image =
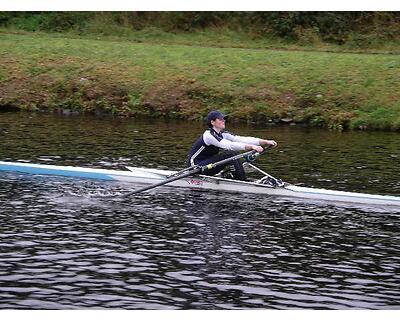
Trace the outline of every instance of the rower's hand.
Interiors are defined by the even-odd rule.
[[[264,140],[264,145],[266,145],[272,147],[272,148],[277,146],[277,142],[274,140]]]
[[[262,153],[264,151],[263,147],[254,145],[252,147],[253,151],[254,150],[258,152],[258,153]]]

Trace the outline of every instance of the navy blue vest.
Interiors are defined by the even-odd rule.
[[[213,145],[206,145],[203,139],[203,133],[195,142],[192,146],[189,152],[188,157],[188,165],[192,165],[192,160],[196,163],[199,161],[207,159],[219,153],[221,149]],[[219,141],[223,140],[222,131],[220,133],[216,132],[213,128],[209,129],[209,130],[212,136]]]

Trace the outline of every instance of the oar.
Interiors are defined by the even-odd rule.
[[[261,154],[256,151],[252,150],[253,151],[246,152],[217,162],[202,166],[193,166],[186,169],[182,170],[166,179],[165,180],[155,184],[141,188],[135,190],[124,195],[125,197],[142,192],[164,185],[183,178],[194,175],[198,173],[205,172],[212,169],[216,167],[238,159],[246,157],[249,158],[249,157],[254,158]]]

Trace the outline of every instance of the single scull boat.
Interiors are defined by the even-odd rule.
[[[330,190],[297,186],[286,183],[273,184],[269,183],[268,175],[257,181],[238,181],[221,177],[212,177],[199,174],[199,175],[185,177],[171,182],[168,185],[175,187],[186,187],[196,189],[200,189],[246,193],[261,194],[277,196],[290,197],[337,202],[357,203],[370,205],[395,206],[400,206],[400,197],[368,194]],[[40,175],[53,175],[91,179],[111,180],[141,184],[156,184],[161,182],[176,174],[176,171],[171,171],[155,169],[134,167],[126,167],[129,171],[62,166],[0,161],[0,171],[9,171]]]

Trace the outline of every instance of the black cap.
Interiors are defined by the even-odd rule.
[[[211,111],[207,116],[207,122],[208,126],[211,126],[211,121],[215,121],[217,119],[226,119],[228,116],[224,114],[219,111]]]

